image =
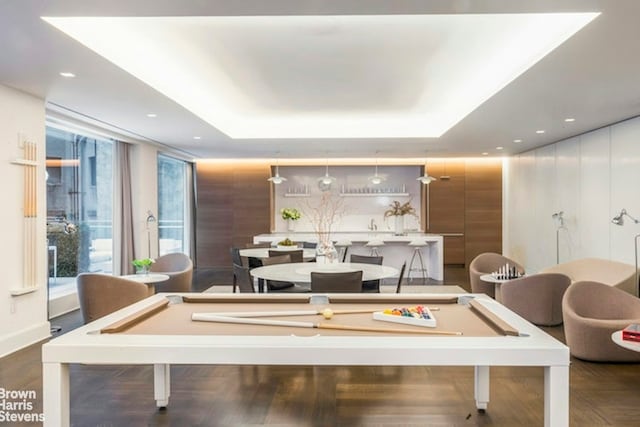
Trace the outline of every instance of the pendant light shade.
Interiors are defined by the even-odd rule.
[[[336,181],[336,178],[329,175],[329,171],[328,160],[327,162],[325,175],[319,178],[318,177],[318,182],[323,185],[328,186],[332,184],[332,183]]]
[[[275,171],[275,175],[274,175],[267,179],[274,184],[280,184],[287,180],[286,178],[280,176],[279,173],[279,166],[277,162],[276,161]]]
[[[421,183],[427,185],[431,183],[433,181],[437,180],[436,178],[428,175],[427,168],[425,164],[424,175],[422,176],[417,178],[418,181],[421,181]]]
[[[379,185],[386,179],[382,176],[378,175],[378,165],[377,156],[376,158],[375,171],[374,175],[369,177],[368,180],[371,184],[375,185]]]

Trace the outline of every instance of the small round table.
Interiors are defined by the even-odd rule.
[[[480,280],[489,283],[493,283],[495,286],[495,300],[502,303],[501,292],[501,284],[508,282],[517,278],[505,279],[501,279],[491,274],[485,274],[480,276]]]
[[[148,285],[149,291],[149,295],[155,294],[155,283],[164,282],[170,278],[167,274],[153,273],[148,273],[146,274],[138,274],[124,275],[120,277]]]
[[[622,330],[614,332],[611,336],[614,343],[620,346],[633,351],[640,352],[640,342],[633,341],[629,340],[622,340]]]

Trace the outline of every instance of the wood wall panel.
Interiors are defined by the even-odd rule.
[[[453,159],[437,159],[428,163],[428,171],[430,175],[439,179],[428,185],[428,196],[427,207],[429,211],[429,220],[427,232],[440,233],[464,233],[465,221],[465,160]]]
[[[466,160],[465,187],[465,263],[467,267],[473,258],[482,252],[493,252],[502,253],[502,162],[499,158],[494,161],[488,160]]]
[[[229,268],[231,263],[229,249],[234,246],[243,246],[251,241],[254,235],[270,232],[270,184],[267,180],[270,175],[269,167],[265,165],[220,164],[208,162],[198,162],[196,166],[197,194],[196,223],[196,266],[200,268],[221,267]]]
[[[465,239],[464,234],[460,236],[444,236],[444,265],[461,265],[465,264]]]

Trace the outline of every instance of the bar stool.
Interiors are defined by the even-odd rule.
[[[422,248],[427,246],[427,241],[420,239],[414,239],[409,242],[408,245],[414,248],[413,254],[410,261],[408,271],[408,279],[410,280],[412,271],[418,271],[422,273],[423,282],[426,286],[427,270],[425,266],[424,261],[422,254]],[[414,262],[416,259],[419,264],[414,269]]]
[[[365,244],[365,246],[370,248],[370,255],[373,256],[380,256],[378,249],[379,248],[385,245],[383,241],[379,239],[372,239]]]
[[[340,262],[345,262],[349,248],[352,244],[351,240],[345,239],[341,239],[343,240],[338,240],[334,245],[339,252],[339,256]]]

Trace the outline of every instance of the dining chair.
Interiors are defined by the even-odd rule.
[[[94,273],[82,273],[77,276],[76,281],[81,312],[85,324],[146,298],[150,295],[146,284],[111,275]]]
[[[280,256],[284,254],[286,254],[290,256],[290,262],[296,263],[303,262],[303,249],[298,249],[300,250],[294,250],[283,252],[285,251],[273,250],[269,250],[268,253],[269,257],[275,257]]]
[[[404,275],[407,264],[405,260],[400,270],[398,282],[397,281],[396,293],[401,293],[401,288]]]
[[[283,281],[266,280],[267,288],[268,292],[283,293],[281,292],[292,293],[304,293],[309,292],[309,289],[297,285],[291,282]],[[277,256],[270,256],[261,260],[262,265],[265,266],[281,264],[287,263],[291,263],[291,257],[289,253],[283,255],[281,251]]]
[[[383,256],[369,256],[365,255],[351,254],[350,257],[350,262],[355,263],[361,263],[378,265],[382,265],[383,261]],[[362,292],[371,293],[380,292],[380,280],[371,280],[363,282],[362,288]]]
[[[243,265],[242,258],[240,255],[240,249],[236,247],[232,247],[231,249],[230,247],[230,252],[232,260],[232,265],[237,265],[241,266]],[[237,282],[237,278],[234,272],[232,280],[232,292],[236,294]]]
[[[237,285],[240,293],[255,293],[255,290],[249,268],[237,264],[233,264],[233,272],[234,276],[237,280]]]
[[[358,293],[362,292],[362,279],[363,271],[359,270],[360,271],[342,272],[335,272],[331,273],[327,272],[311,272],[311,292],[317,293],[322,292],[347,293]]]

